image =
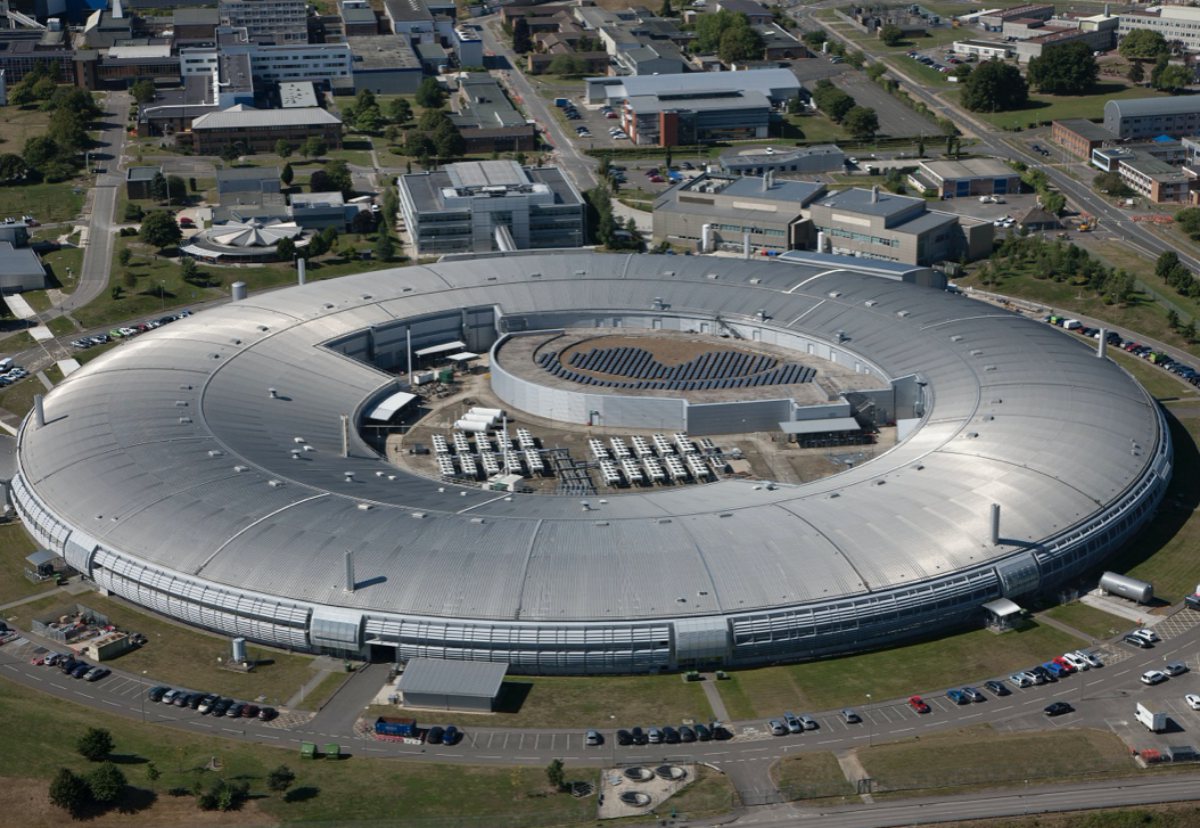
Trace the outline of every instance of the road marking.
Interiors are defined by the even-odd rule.
[[[480,755],[476,758],[483,759],[502,759],[503,757],[499,755]]]
[[[115,707],[121,708],[123,706],[115,702],[114,702],[110,700],[103,700],[102,699],[103,703],[111,705]]]
[[[67,692],[68,688],[67,687],[51,682],[52,686]]]
[[[898,733],[910,731],[915,729],[915,727],[906,727],[908,728],[903,728],[890,731],[892,733]]]

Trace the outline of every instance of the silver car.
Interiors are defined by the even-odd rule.
[[[787,735],[788,731],[787,727],[780,721],[776,719],[773,719],[768,722],[768,726],[770,729],[772,734],[776,736],[782,736]]]

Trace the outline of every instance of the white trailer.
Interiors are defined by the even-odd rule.
[[[1167,714],[1156,705],[1148,702],[1138,702],[1135,709],[1135,718],[1149,730],[1156,733],[1161,732],[1167,728]]]

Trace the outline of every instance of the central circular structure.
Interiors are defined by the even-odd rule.
[[[997,308],[904,281],[912,275],[827,257],[770,262],[632,255],[547,254],[490,258],[373,272],[252,296],[148,333],[95,359],[60,383],[22,424],[12,489],[17,511],[37,541],[102,588],[170,616],[229,635],[296,649],[397,660],[420,657],[508,662],[514,671],[598,673],[748,665],[863,650],[982,618],[982,603],[1047,593],[1106,558],[1150,517],[1171,475],[1171,445],[1159,408],[1132,378],[1076,337]],[[492,389],[519,412],[552,411],[557,421],[641,419],[650,430],[683,426],[698,437],[732,425],[770,431],[825,404],[884,413],[897,422],[897,445],[873,460],[801,486],[727,479],[703,486],[649,489],[601,500],[499,492],[427,478],[395,467],[355,430],[397,393],[409,350],[459,345],[491,353]],[[766,399],[745,390],[599,387],[556,376],[535,360],[558,337],[574,353],[642,346],[660,366],[767,356],[815,370],[812,381],[772,386]],[[582,368],[617,382],[647,382],[635,368]],[[805,389],[818,389],[821,401],[796,398]]]

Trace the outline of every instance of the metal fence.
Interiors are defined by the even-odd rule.
[[[108,617],[82,604],[74,603],[57,608],[54,613],[32,619],[32,631],[61,644],[66,645],[83,637],[95,637],[86,634],[89,630],[108,624]],[[60,618],[73,615],[79,619],[78,625],[60,626]]]

